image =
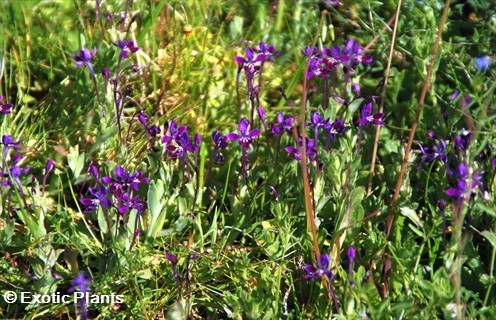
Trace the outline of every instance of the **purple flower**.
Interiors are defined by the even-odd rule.
[[[149,127],[148,128],[146,131],[149,136],[154,137],[158,135],[161,131],[160,127],[156,126],[157,125],[153,125]]]
[[[284,131],[285,131],[290,134],[292,133],[293,123],[294,125],[294,119],[293,117],[285,118],[283,113],[284,112],[280,111],[276,119],[276,122],[272,124],[272,133],[277,135]]]
[[[88,213],[95,211],[98,207],[100,204],[105,207],[111,207],[112,205],[112,201],[107,198],[107,192],[108,192],[106,187],[102,185],[101,184],[99,188],[89,188],[89,192],[93,196],[88,198],[83,198],[82,197],[81,202],[86,208],[83,212]]]
[[[10,114],[12,112],[13,104],[11,103],[2,103],[4,98],[4,97],[0,95],[0,113],[3,114]]]
[[[353,82],[352,85],[352,91],[355,95],[356,96],[360,96],[361,90],[359,83],[355,82]]]
[[[131,40],[127,41],[119,40],[117,45],[121,50],[121,58],[125,59],[129,57],[128,56],[129,52],[133,53],[138,51],[141,48],[137,46],[136,46],[134,42],[134,41]]]
[[[448,168],[446,172],[451,177],[453,181],[452,186],[447,188],[446,193],[448,196],[460,199],[464,198],[468,192],[473,191],[478,188],[485,198],[484,186],[482,180],[482,174],[485,172],[479,172],[475,171],[472,173],[469,172],[469,168],[463,163],[459,163],[454,170]],[[469,180],[472,184],[468,185]]]
[[[496,168],[496,156],[492,161],[492,166]]]
[[[97,50],[95,46],[91,52],[89,48],[82,48],[84,49],[78,51],[78,54],[73,54],[73,59],[75,60],[77,68],[78,67],[83,67],[85,64],[90,70],[91,74],[94,74],[93,66],[91,62],[94,57],[96,56],[97,52]]]
[[[356,256],[356,249],[352,246],[348,248],[347,253],[348,260],[349,264],[348,267],[348,271],[350,279],[350,283],[353,287],[354,283],[353,278],[353,266]]]
[[[84,294],[88,293],[88,286],[91,282],[91,278],[86,278],[83,272],[80,272],[77,277],[72,280],[71,283],[72,285],[68,290],[69,293],[75,292],[77,290],[82,293]],[[78,302],[78,307],[80,314],[80,316],[82,320],[86,320],[88,316],[87,311],[86,299],[79,299]]]
[[[472,137],[472,132],[464,130],[463,130],[460,136],[457,136],[454,138],[455,146],[459,149],[465,154],[468,150],[470,146],[470,144]]]
[[[240,145],[241,145],[243,149],[247,149],[250,147],[254,140],[254,138],[259,136],[260,132],[260,130],[255,129],[249,130],[249,122],[246,118],[242,118],[238,126],[239,132],[240,134],[233,132],[227,135],[228,139],[232,141],[237,140]]]
[[[167,260],[169,260],[173,266],[176,266],[178,262],[177,256],[169,252],[167,252],[166,255]]]
[[[483,56],[474,59],[474,63],[477,69],[481,71],[484,71],[489,68],[489,67],[491,63],[491,57],[487,56]]]
[[[296,160],[301,160],[301,154],[300,150],[302,149],[302,137],[298,138],[298,147],[290,146],[286,147],[285,150],[287,152]],[[315,144],[314,140],[309,140],[311,139],[306,138],[306,154],[310,161],[315,161],[315,157],[317,152],[317,150],[314,146]]]
[[[215,157],[216,162],[221,162],[225,161],[223,156],[219,151],[219,149],[223,149],[227,148],[228,144],[227,140],[227,136],[223,135],[220,134],[218,130],[215,130],[212,134],[212,138],[214,142],[214,149],[213,153],[211,157]]]
[[[462,103],[462,107],[464,108],[466,107],[471,103],[472,99],[469,95],[465,94],[464,96],[463,94]]]
[[[437,158],[439,158],[442,162],[447,163],[448,160],[446,154],[445,156],[446,145],[445,141],[442,139],[439,140],[439,145],[435,145],[431,147],[423,147],[419,142],[419,146],[421,150],[422,154],[422,161],[428,162],[432,162],[433,161]]]
[[[54,167],[54,161],[50,159],[49,159],[46,164],[45,167],[45,175],[49,173]]]
[[[330,122],[329,118],[325,119],[322,118],[318,112],[314,112],[311,116],[311,122],[307,124],[315,126],[315,129],[322,128],[325,130],[329,130],[330,127],[329,120]]]
[[[334,122],[330,125],[328,130],[329,136],[331,139],[331,140],[335,141],[336,139],[335,135],[344,133],[346,130],[346,128],[340,118],[337,118],[335,122]]]
[[[275,51],[275,47],[272,45],[265,44],[265,42],[261,41],[258,47],[258,49],[254,49],[255,52],[260,53],[263,57],[264,61],[269,61],[273,62],[274,61],[273,57],[279,55],[281,51]]]
[[[235,60],[237,63],[239,68],[243,68],[247,77],[251,80],[253,78],[254,74],[260,70],[260,66],[261,65],[257,64],[265,59],[265,57],[263,54],[255,56],[254,54],[254,50],[252,48],[248,47],[245,54],[246,58],[239,56],[235,56]]]
[[[317,279],[321,277],[322,275],[326,275],[331,281],[334,277],[334,274],[331,272],[330,267],[330,259],[328,254],[322,254],[318,257],[317,266],[310,264],[305,265],[304,269],[306,273],[305,278],[306,279]]]
[[[459,95],[460,93],[457,89],[450,97],[450,102],[451,102],[457,98]]]
[[[383,122],[384,114],[379,112],[372,114],[372,102],[368,102],[370,103],[365,104],[361,111],[361,118],[357,121],[360,125],[364,126],[368,123],[371,123],[377,125],[381,125],[385,124],[384,120]]]
[[[276,201],[278,201],[279,197],[279,193],[277,191],[274,186],[270,185],[269,184],[269,188]]]
[[[91,278],[86,278],[84,272],[79,272],[78,276],[71,281],[72,286],[68,289],[68,292],[71,293],[76,291],[84,293],[88,293],[88,286],[91,282]]]
[[[103,68],[102,71],[102,75],[105,80],[108,80],[109,79],[111,75],[109,69],[107,68]]]
[[[218,130],[215,130],[212,134],[212,138],[215,144],[214,148],[219,149],[225,149],[228,145],[227,141],[227,137],[225,135],[221,135]]]
[[[170,158],[175,159],[180,158],[186,156],[187,152],[195,152],[195,146],[190,143],[189,137],[186,131],[181,131],[183,132],[174,134],[174,139],[167,142],[165,148],[166,152],[169,154]]]
[[[9,149],[13,149],[16,151],[20,151],[21,149],[19,145],[20,145],[20,141],[13,141],[12,137],[9,135],[3,135],[2,138],[2,143],[5,147],[5,151],[7,151]]]
[[[267,125],[266,124],[265,110],[261,107],[258,107],[257,111],[258,115],[262,122],[264,129],[266,130]]]
[[[352,246],[348,248],[347,253],[348,259],[351,265],[352,264],[353,264],[356,257],[356,249]]]

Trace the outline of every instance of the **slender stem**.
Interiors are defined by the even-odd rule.
[[[385,237],[386,241],[389,238],[393,224],[396,205],[398,201],[400,191],[403,184],[403,179],[408,161],[416,130],[424,104],[425,98],[429,87],[432,74],[434,68],[435,60],[443,29],[449,10],[450,0],[446,0],[445,7],[443,11],[436,38],[431,55],[431,57],[427,73],[423,86],[417,109],[416,114],[410,133],[401,167],[395,188],[395,192],[390,206],[388,220],[386,228]],[[391,255],[387,247],[385,249],[386,261],[384,269],[384,289],[383,294],[385,298],[388,295],[389,283],[391,272]]]
[[[424,104],[427,91],[430,86],[430,81],[434,67],[437,52],[441,38],[443,28],[449,10],[450,0],[446,0],[445,7],[443,11],[437,35],[436,40],[431,55],[430,63],[424,83],[416,112],[416,114],[410,133],[401,167],[397,181],[389,213],[386,232],[386,239],[388,239],[390,234],[394,218],[394,213],[399,196],[400,191],[403,183],[403,179],[408,161],[416,130]]]
[[[395,44],[397,31],[398,21],[402,4],[402,0],[399,0],[394,18],[394,22],[392,38],[391,42],[389,55],[387,65],[385,72],[385,76],[383,84],[379,108],[379,113],[383,113],[385,97],[386,97],[386,90],[391,67]],[[374,174],[376,161],[379,138],[380,135],[381,125],[376,126],[376,132],[375,136],[372,156],[368,186],[367,191],[367,195],[370,195],[372,187],[372,182]]]
[[[305,127],[306,109],[308,89],[308,84],[306,75],[308,71],[310,63],[310,59],[307,59],[304,75],[303,85],[303,89],[300,115],[301,129],[301,136],[302,142],[301,147],[297,145],[300,149],[301,157],[300,165],[301,164],[303,184],[304,186],[305,205],[307,216],[307,222],[313,239],[314,251],[317,258],[320,256],[320,252],[313,208],[308,172],[306,150],[306,132]],[[327,280],[323,274],[321,278],[323,284],[328,296],[330,292],[327,290],[328,284]],[[293,126],[293,134],[296,141],[298,141],[298,134],[297,127]],[[318,30],[321,30],[324,19],[324,15],[322,14]],[[314,49],[318,36],[318,32],[313,40],[312,47]]]

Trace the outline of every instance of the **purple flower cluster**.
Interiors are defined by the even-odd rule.
[[[90,196],[80,200],[86,208],[84,212],[88,213],[96,210],[100,206],[103,208],[116,208],[119,214],[126,215],[133,209],[137,211],[139,216],[142,213],[146,205],[146,201],[133,193],[139,191],[139,184],[145,183],[149,183],[150,179],[144,177],[141,171],[136,172],[132,174],[126,172],[122,166],[117,166],[115,173],[115,177],[105,176],[100,179],[98,168],[92,165],[90,171],[97,181],[97,186],[89,189]]]
[[[249,129],[250,125],[248,120],[244,117],[239,121],[238,127],[239,133],[233,132],[227,135],[227,138],[232,141],[238,141],[242,148],[242,173],[243,177],[247,177],[247,151],[251,146],[254,141],[254,139],[260,135],[260,130],[254,129]]]
[[[305,142],[306,154],[310,161],[315,161],[318,152],[319,138],[319,131],[327,132],[327,141],[331,140],[335,142],[337,135],[344,133],[346,129],[341,119],[337,118],[334,122],[331,123],[330,118],[323,118],[317,111],[311,114],[311,121],[306,125],[313,129],[313,139],[306,138]],[[294,117],[285,118],[281,110],[277,115],[276,120],[272,125],[272,133],[275,135],[279,135],[284,132],[293,135]],[[302,157],[301,150],[303,146],[302,138],[299,136],[297,146],[289,146],[285,148],[285,151],[290,154],[290,156],[299,161]]]
[[[365,52],[361,45],[352,39],[350,39],[341,47],[336,45],[331,48],[324,48],[320,51],[316,48],[312,48],[308,46],[301,53],[310,59],[309,69],[306,75],[307,78],[317,77],[320,78],[325,79],[329,78],[331,74],[335,72],[338,67],[341,66],[344,73],[346,83],[350,82],[350,75],[355,72],[357,67],[361,64],[368,65],[372,63],[372,57],[364,54]]]
[[[446,153],[446,144],[444,140],[443,139],[439,139],[438,144],[434,144],[433,146],[429,147],[423,147],[419,142],[419,146],[422,154],[422,162],[432,162],[437,159],[440,159],[443,163],[447,163],[448,159]]]
[[[472,133],[464,130],[452,140],[454,140],[455,149],[459,152],[453,158],[451,165],[445,170],[450,179],[450,185],[446,190],[446,194],[451,197],[459,200],[467,199],[469,195],[473,197],[477,193],[481,194],[484,199],[488,197],[482,178],[485,171],[481,171],[474,166],[468,163],[468,153],[472,139]]]
[[[1,185],[5,187],[5,186],[9,186],[12,191],[12,188],[16,188],[22,195],[22,184],[20,179],[22,175],[26,175],[29,171],[30,167],[21,168],[20,163],[22,156],[21,154],[17,153],[10,154],[12,150],[17,152],[21,150],[20,145],[21,141],[14,141],[11,135],[3,135],[2,138],[1,145],[3,145],[3,154],[1,168]]]
[[[258,72],[261,72],[263,67],[263,63],[267,61],[272,62],[274,61],[274,56],[278,56],[280,53],[280,51],[276,51],[274,46],[267,44],[262,40],[258,46],[259,47],[248,47],[245,53],[245,57],[240,56],[236,56],[235,60],[239,68],[244,70],[245,74],[247,78],[253,80],[254,75]]]
[[[276,51],[274,46],[267,44],[262,40],[257,47],[249,47],[246,49],[245,56],[236,56],[235,61],[238,66],[238,70],[236,82],[237,90],[239,86],[239,79],[241,71],[243,70],[246,77],[247,89],[247,95],[249,98],[251,105],[251,113],[250,122],[253,126],[254,111],[259,107],[259,94],[262,83],[262,77],[264,66],[266,62],[273,62],[275,56],[279,55],[280,51]],[[256,86],[254,79],[256,74],[258,74],[258,83]],[[240,109],[239,90],[238,92],[238,106]],[[260,108],[259,111],[260,116]]]
[[[91,278],[87,278],[84,273],[85,272],[79,272],[78,276],[71,281],[71,286],[68,290],[69,293],[78,292],[80,292],[86,295],[89,291],[88,287],[91,282]],[[86,299],[79,299],[78,302],[78,306],[79,314],[81,319],[84,320],[88,318],[87,306]]]
[[[285,151],[290,154],[292,158],[299,161],[302,159],[302,155],[301,151],[303,148],[303,142],[302,137],[298,137],[298,145],[297,147],[291,146],[285,147]],[[315,141],[310,139],[306,138],[305,142],[306,154],[307,158],[312,162],[314,162],[317,154],[317,148],[314,146],[316,145]]]
[[[201,136],[196,134],[195,140],[192,144],[189,137],[187,130],[187,126],[178,126],[175,120],[172,120],[170,124],[167,121],[164,125],[164,135],[161,141],[165,143],[165,152],[166,156],[172,159],[176,159],[180,158],[187,159],[187,152],[193,153],[198,150],[199,145],[201,142]]]

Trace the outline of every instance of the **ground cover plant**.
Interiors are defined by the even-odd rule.
[[[0,3],[2,34],[0,38],[0,173],[0,319],[495,319],[496,209],[494,195],[496,166],[495,103],[496,9],[492,1],[328,1],[130,1],[10,1]]]

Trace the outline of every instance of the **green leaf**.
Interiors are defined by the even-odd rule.
[[[485,231],[481,232],[481,235],[488,240],[491,244],[493,248],[496,247],[496,237],[495,233],[488,231]]]
[[[400,210],[402,215],[403,215],[408,218],[418,227],[422,227],[422,222],[419,217],[413,209],[406,207],[401,207]]]

